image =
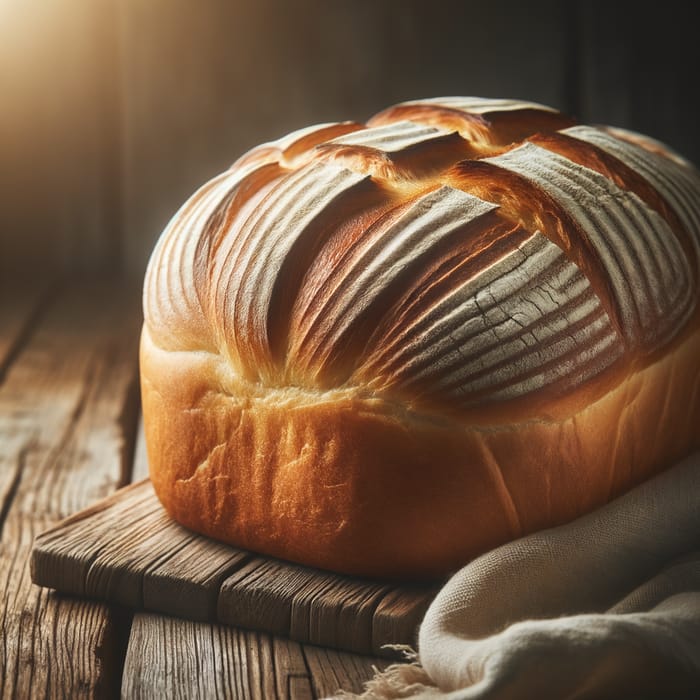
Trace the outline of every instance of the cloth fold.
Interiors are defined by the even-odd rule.
[[[507,544],[476,559],[454,575],[441,590],[426,613],[418,635],[418,653],[411,663],[394,665],[374,677],[361,697],[342,692],[335,697],[390,698],[416,697],[503,700],[527,699],[692,698],[700,698],[700,451],[596,511],[563,526],[542,531]]]

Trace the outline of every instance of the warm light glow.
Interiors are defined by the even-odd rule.
[[[86,216],[86,201],[95,201],[94,188],[98,187],[97,166],[86,168],[85,163],[100,163],[105,151],[102,119],[104,99],[106,45],[103,28],[114,26],[104,20],[112,13],[113,3],[89,0],[0,0],[0,185],[3,228],[9,232],[9,244],[2,254],[17,258],[36,256],[36,248],[52,251],[51,258],[59,265],[75,257],[79,244],[74,242],[61,248],[62,240],[75,240],[63,232],[75,229]]]

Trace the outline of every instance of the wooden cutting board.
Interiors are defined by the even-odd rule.
[[[412,585],[404,586],[343,576],[257,555],[190,532],[170,519],[159,502],[148,479],[123,488],[107,498],[65,520],[36,538],[30,562],[33,583],[70,594],[98,599],[136,609],[152,611],[194,620],[217,622],[286,636],[296,641],[357,652],[393,657],[397,652],[382,647],[387,644],[415,644],[417,627],[438,586]]]

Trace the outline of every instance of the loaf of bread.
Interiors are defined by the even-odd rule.
[[[453,97],[398,104],[361,123],[347,122],[316,125],[253,149],[196,192],[177,212],[154,248],[145,280],[141,372],[144,421],[152,484],[168,513],[187,528],[249,550],[337,572],[394,579],[442,577],[484,551],[535,530],[564,523],[612,499],[700,445],[700,175],[686,160],[652,139],[619,129],[585,126],[548,107],[519,101]]]

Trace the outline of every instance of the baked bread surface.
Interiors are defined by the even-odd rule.
[[[451,97],[395,105],[362,124],[349,122],[314,126],[254,149],[197,191],[173,218],[154,249],[145,279],[141,367],[143,410],[151,480],[167,511],[184,526],[243,548],[342,573],[400,579],[442,577],[483,551],[532,531],[566,522],[604,503],[671,464],[700,444],[700,314],[697,301],[700,254],[700,176],[690,164],[658,142],[626,131],[585,126],[547,107],[517,101]]]

